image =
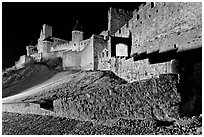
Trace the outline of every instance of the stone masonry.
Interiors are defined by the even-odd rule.
[[[133,11],[133,12],[120,9],[111,8],[108,12],[108,29],[101,32],[100,35],[92,35],[89,39],[83,40],[83,32],[77,22],[72,33],[72,41],[68,41],[53,37],[52,34],[52,27],[48,25],[44,25],[37,45],[38,53],[28,55],[30,56],[43,59],[47,59],[55,57],[61,57],[63,62],[64,69],[72,67],[84,70],[110,70],[130,82],[146,79],[153,77],[157,77],[161,74],[174,73],[178,73],[185,76],[189,74],[191,78],[198,69],[193,69],[201,63],[200,53],[202,45],[202,10],[201,3],[197,2],[190,2],[186,3],[182,2],[149,2],[144,5],[141,5],[138,10]],[[195,55],[200,56],[196,58],[191,58]],[[191,50],[191,56],[187,53]],[[187,62],[190,60],[191,65]],[[188,60],[185,58],[187,54]]]

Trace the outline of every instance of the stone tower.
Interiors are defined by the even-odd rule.
[[[52,37],[52,26],[51,26],[44,24],[42,27],[41,33],[40,34],[40,38],[43,40],[48,37]]]
[[[39,54],[41,54],[43,58],[48,58],[48,54],[49,55],[48,53],[50,52],[50,49],[53,43],[53,41],[49,41],[52,37],[52,26],[50,26],[46,24],[45,23],[42,27],[42,29],[40,33],[40,38],[38,40],[38,44],[37,49]]]
[[[73,27],[72,36],[72,41],[74,42],[78,42],[83,40],[83,35],[82,26],[78,23],[78,19],[77,21],[74,28]]]

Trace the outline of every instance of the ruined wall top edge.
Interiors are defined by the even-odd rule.
[[[131,15],[133,15],[133,12],[131,11],[126,10],[112,7],[110,7],[109,13],[111,9],[112,13],[113,12],[121,13]]]

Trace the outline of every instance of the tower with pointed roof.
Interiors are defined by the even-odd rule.
[[[78,42],[83,40],[83,34],[82,27],[79,23],[78,20],[77,20],[72,32],[72,41],[74,42]]]

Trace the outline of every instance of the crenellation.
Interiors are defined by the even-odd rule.
[[[154,3],[150,2],[140,6],[139,9],[133,12],[129,12],[124,10],[112,8],[108,11],[108,29],[103,31],[98,35],[93,34],[89,39],[83,39],[83,30],[73,30],[78,33],[73,33],[71,41],[64,40],[48,35],[45,38],[44,31],[48,32],[47,30],[41,31],[40,37],[36,46],[26,46],[28,58],[25,56],[21,56],[19,61],[15,63],[17,67],[22,67],[22,63],[26,63],[26,59],[32,58],[39,61],[46,59],[60,57],[62,60],[62,64],[63,70],[109,70],[113,72],[118,76],[127,82],[132,83],[134,87],[141,88],[141,92],[142,94],[146,92],[148,86],[153,87],[155,92],[162,91],[156,94],[156,100],[161,97],[161,93],[169,95],[163,98],[168,99],[167,103],[168,105],[170,96],[169,92],[179,93],[179,101],[182,96],[182,102],[181,104],[177,102],[176,110],[179,109],[189,113],[187,114],[193,113],[198,110],[197,104],[203,104],[200,100],[202,93],[202,9],[202,3],[196,2],[189,3],[177,2],[158,2]],[[164,110],[173,117],[175,108],[175,104],[173,104],[173,110],[167,105]],[[62,116],[69,117],[67,109],[62,108],[60,114]],[[189,102],[193,102],[191,108],[185,107]],[[62,43],[57,44],[51,41],[54,40],[60,40]],[[168,85],[172,83],[179,88],[173,88]],[[80,105],[80,103],[84,105],[83,101],[75,102],[75,103]],[[110,95],[111,89],[104,94]],[[42,113],[39,110],[39,114],[45,114],[44,109]],[[57,100],[58,106],[62,100]],[[90,100],[90,95],[88,95],[87,101]],[[54,107],[56,104],[56,99],[54,102]],[[145,79],[149,79],[147,83]],[[36,108],[40,108],[39,104]],[[129,92],[128,88],[125,90]]]
[[[109,13],[108,16],[108,26],[109,34],[113,36],[115,35],[115,31],[116,33],[118,29],[119,29],[131,19],[133,15],[132,12],[124,12],[124,10],[117,10],[114,8],[110,8],[110,12],[107,13]]]
[[[118,12],[123,13],[125,13],[125,10],[123,9],[118,9]]]
[[[176,57],[180,59],[180,52],[183,53],[184,51],[197,49],[202,47],[202,5],[198,2],[189,3],[177,2],[148,2],[140,6],[138,11],[137,9],[132,12],[121,9],[111,8],[108,12],[108,29],[101,32],[100,35],[92,35],[91,38],[84,40],[82,30],[76,30],[72,31],[72,40],[68,41],[53,37],[53,40],[57,40],[62,43],[52,45],[52,42],[47,41],[43,42],[42,34],[47,30],[41,31],[41,36],[38,42],[38,54],[43,53],[41,57],[46,56],[50,57],[57,56],[61,56],[63,59],[63,66],[68,67],[75,62],[72,62],[70,65],[69,60],[73,58],[76,62],[78,69],[106,70],[110,70],[129,81],[135,81],[158,76],[161,74],[171,73],[171,61]],[[170,52],[173,52],[171,56]]]
[[[139,10],[143,10],[144,4],[142,4],[139,6]]]

